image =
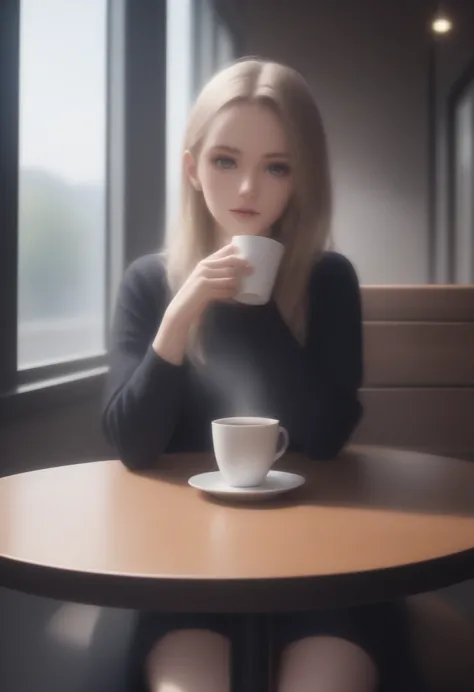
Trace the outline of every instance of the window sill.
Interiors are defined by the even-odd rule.
[[[49,408],[57,408],[82,398],[89,397],[102,396],[108,369],[107,365],[43,380],[30,384],[23,384],[0,396],[0,419],[4,421],[42,409]]]

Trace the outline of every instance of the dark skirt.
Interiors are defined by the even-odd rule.
[[[273,657],[277,671],[279,656],[286,645],[308,636],[334,636],[353,642],[367,652],[377,667],[381,683],[379,692],[421,692],[423,688],[409,644],[407,613],[403,602],[377,604],[351,608],[307,612],[272,614],[270,618],[271,625]],[[126,688],[132,692],[148,692],[144,672],[145,660],[155,642],[169,632],[176,629],[210,629],[232,639],[233,633],[232,615],[203,613],[189,614],[162,614],[146,612],[139,615],[130,655],[129,668],[129,684]]]

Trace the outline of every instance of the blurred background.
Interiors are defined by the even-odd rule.
[[[427,0],[381,3],[376,0],[325,2],[267,0],[218,3],[219,16],[212,1],[175,0],[166,3],[166,70],[164,133],[158,119],[147,143],[160,152],[165,136],[164,178],[137,169],[135,184],[143,186],[149,209],[150,252],[158,245],[163,226],[176,209],[182,135],[189,106],[199,88],[217,69],[243,54],[258,55],[292,65],[307,78],[323,114],[329,140],[336,197],[334,231],[337,247],[355,263],[363,284],[473,283],[474,267],[472,191],[473,169],[474,73],[470,70],[474,37],[474,4],[468,0],[454,0],[445,7]],[[111,65],[107,36],[111,18],[107,0],[86,0],[65,3],[61,0],[23,0],[21,4],[20,68],[19,281],[19,366],[23,367],[103,350],[107,232],[118,234],[108,218],[108,124],[116,115],[109,98]],[[150,101],[156,100],[161,86],[149,70],[136,77],[146,83]],[[437,14],[453,22],[447,33],[435,33],[432,23]],[[127,106],[147,107],[145,88],[140,103]],[[165,186],[165,205],[156,192]]]

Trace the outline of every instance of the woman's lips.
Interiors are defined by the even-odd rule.
[[[254,210],[250,209],[231,209],[230,212],[242,218],[250,218],[259,215],[259,213]]]

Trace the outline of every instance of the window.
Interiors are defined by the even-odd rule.
[[[167,55],[166,62],[167,68],[166,91],[166,212],[167,220],[174,215],[178,205],[178,200],[180,177],[180,155],[183,135],[192,95],[192,36],[191,32],[192,18],[192,0],[167,0]]]
[[[167,0],[167,59],[166,122],[166,211],[167,223],[174,218],[177,211],[180,179],[182,143],[189,109],[194,98],[212,74],[233,60],[238,55],[234,37],[228,25],[216,10],[212,0]]]
[[[454,273],[453,282],[460,284],[474,284],[474,81],[471,81],[463,91],[455,103],[454,124],[454,221],[453,227],[454,233],[453,241],[454,248]]]
[[[106,144],[107,0],[22,0],[20,18],[19,148],[18,213],[18,324],[17,357],[20,370],[99,355],[105,352],[106,225]]]
[[[233,44],[225,22],[214,9],[216,0],[167,0],[10,0],[0,3],[0,205],[1,215],[0,247],[0,413],[21,411],[39,401],[68,401],[71,393],[100,393],[107,364],[106,345],[117,288],[125,268],[138,256],[155,251],[162,241],[165,210],[176,204],[181,140],[190,103],[198,84],[231,56]],[[197,39],[197,30],[207,32],[202,41]]]

